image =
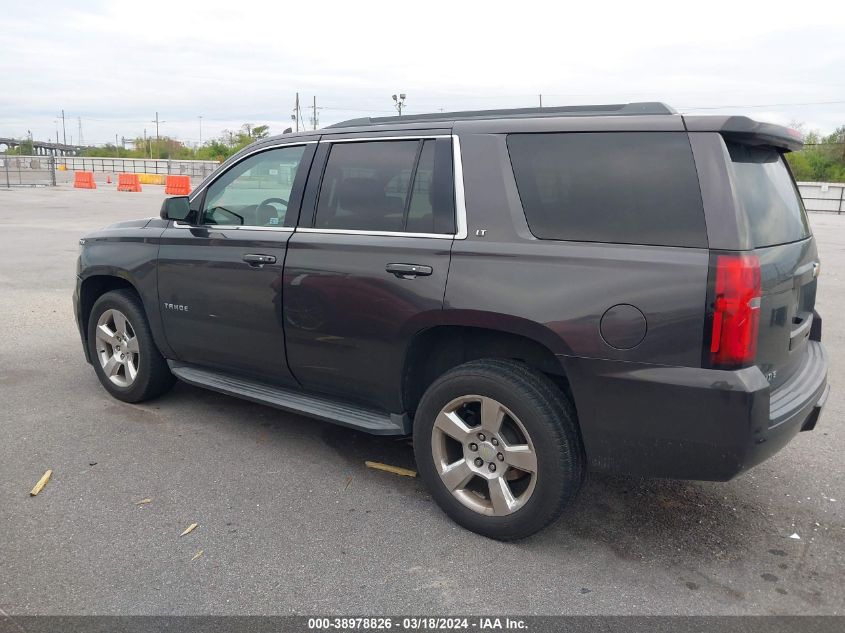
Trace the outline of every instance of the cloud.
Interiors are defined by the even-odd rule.
[[[412,3],[323,1],[317,6],[300,3],[170,2],[150,0],[143,2],[14,3],[3,9],[0,67],[6,89],[0,96],[0,135],[55,138],[57,112],[63,108],[74,123],[68,127],[77,138],[77,117],[81,117],[86,142],[101,142],[153,132],[155,111],[164,122],[161,133],[192,141],[198,140],[200,114],[206,139],[246,121],[270,123],[275,133],[287,126],[297,90],[308,106],[316,94],[321,125],[359,116],[391,114],[391,93],[407,92],[407,112],[535,106],[542,92],[544,105],[663,100],[682,110],[737,105],[723,110],[696,110],[761,115],[779,121],[800,120],[826,131],[845,122],[845,104],[791,105],[845,100],[843,28],[845,4],[804,2],[799,11],[787,3],[769,2],[762,11],[756,3],[719,2],[684,6],[674,2],[639,3],[443,2]]]

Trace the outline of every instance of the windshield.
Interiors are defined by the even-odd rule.
[[[773,148],[727,143],[732,162],[735,188],[748,219],[752,240],[755,248],[797,241],[810,236],[810,229],[803,203],[781,153]]]

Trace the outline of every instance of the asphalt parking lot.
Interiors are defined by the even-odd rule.
[[[109,398],[84,360],[71,306],[78,238],[90,230],[118,220],[156,215],[164,188],[145,186],[142,193],[117,193],[112,186],[90,191],[66,187],[0,190],[0,610],[13,614],[778,614],[845,614],[845,427],[845,391],[840,387],[845,357],[845,216],[812,215],[823,264],[817,308],[824,318],[824,341],[830,354],[832,393],[816,431],[802,434],[772,459],[729,483],[680,482],[591,475],[577,502],[559,522],[528,540],[503,545],[462,530],[440,513],[420,481],[366,469],[367,459],[413,468],[412,450],[406,441],[372,437],[181,384],[163,399],[137,406]],[[36,498],[28,492],[48,467],[54,478]],[[178,535],[194,521],[200,525],[184,538]]]

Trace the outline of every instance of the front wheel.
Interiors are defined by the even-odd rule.
[[[87,342],[91,360],[101,384],[114,397],[127,402],[141,402],[161,395],[171,388],[175,380],[153,340],[143,307],[137,295],[132,290],[116,290],[104,294],[95,302],[89,318]]]
[[[526,537],[542,529],[555,520],[577,492],[583,479],[585,464],[574,408],[564,393],[546,376],[520,363],[504,360],[489,359],[470,362],[450,370],[431,385],[422,398],[414,423],[414,447],[419,472],[439,506],[454,520],[465,528],[495,539],[508,540]]]

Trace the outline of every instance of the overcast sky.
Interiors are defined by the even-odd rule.
[[[197,143],[201,131],[205,141],[245,122],[269,124],[274,134],[289,126],[296,91],[307,106],[316,94],[320,126],[355,117],[392,115],[392,93],[406,92],[406,112],[536,106],[542,92],[544,105],[664,101],[681,111],[740,113],[779,123],[800,122],[826,133],[845,123],[845,2],[710,1],[706,3],[629,1],[623,2],[448,1],[370,2],[363,0],[296,2],[194,2],[151,0],[129,2],[59,1],[5,1],[0,16],[0,136],[24,137],[29,129],[37,140],[55,139],[60,109],[65,109],[68,141],[77,141],[80,116],[85,144],[114,142],[115,134],[128,137],[155,134],[154,113],[160,112],[162,134]]]

